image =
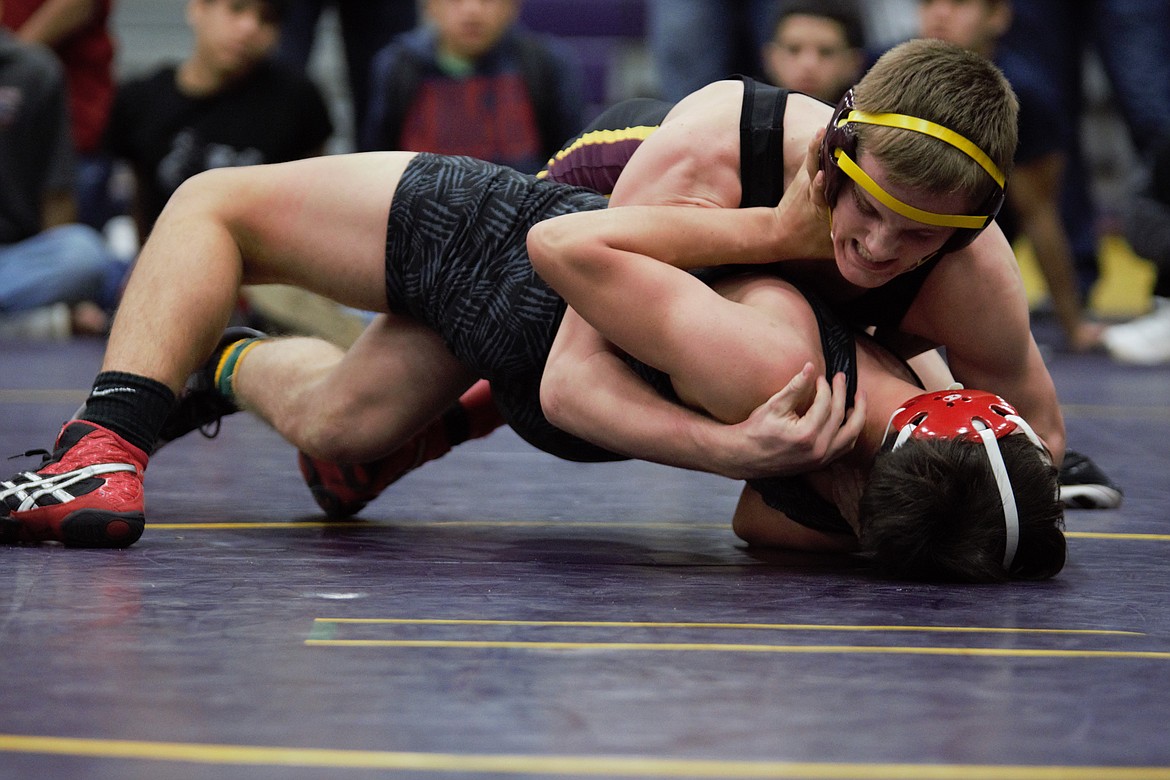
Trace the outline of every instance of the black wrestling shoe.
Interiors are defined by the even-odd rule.
[[[1067,450],[1059,473],[1060,499],[1066,508],[1089,509],[1113,509],[1121,506],[1123,495],[1122,490],[1097,466],[1085,456],[1072,450]]]
[[[224,351],[229,346],[241,340],[253,338],[259,339],[268,338],[266,333],[246,327],[239,326],[227,328],[209,359],[189,377],[174,407],[164,423],[155,444],[156,451],[164,445],[197,429],[205,438],[213,438],[218,435],[221,418],[239,411],[239,407],[232,401],[219,393],[215,386],[215,373]]]

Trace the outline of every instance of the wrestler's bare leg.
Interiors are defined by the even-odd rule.
[[[19,487],[0,491],[0,542],[59,541],[75,546],[124,547],[137,541],[145,526],[143,474],[167,410],[191,373],[209,358],[235,305],[241,284],[288,283],[360,309],[387,312],[385,277],[388,218],[394,191],[412,155],[406,152],[320,158],[285,164],[211,171],[188,180],[170,201],[143,250],[117,316],[98,380],[79,418],[64,425],[47,463],[36,473],[21,472]],[[323,341],[304,339],[249,345],[233,355],[235,370],[227,374],[231,389],[301,448],[338,460],[374,458],[402,443],[453,404],[475,380],[435,334],[408,318],[383,316],[345,356]],[[81,485],[69,495],[60,486]]]
[[[358,308],[385,312],[384,274],[386,227],[392,194],[411,155],[400,152],[322,157],[290,163],[209,171],[190,179],[172,197],[142,251],[123,297],[110,337],[102,370],[127,372],[158,380],[177,392],[188,375],[210,354],[234,307],[241,283],[289,283]]]
[[[305,453],[324,460],[353,463],[370,461],[395,449],[447,409],[477,379],[457,361],[434,332],[412,320],[394,315],[379,315],[347,352],[321,339],[303,338],[279,339],[259,344],[249,352],[234,375],[236,401],[274,426],[281,435]]]

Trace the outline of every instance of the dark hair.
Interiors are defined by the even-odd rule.
[[[840,25],[845,35],[846,42],[851,49],[865,49],[864,30],[860,13],[856,4],[850,0],[779,0],[774,12],[770,29],[773,37],[782,22],[790,15],[803,15],[829,19]]]
[[[279,24],[285,16],[288,10],[291,0],[252,0],[256,6],[260,6],[261,13],[265,15],[269,20],[273,20]]]
[[[261,13],[266,16],[268,21],[275,21],[278,25],[282,22],[288,11],[292,0],[252,0],[256,5],[260,6]],[[214,0],[202,0],[205,5]]]
[[[290,4],[290,0],[262,0],[268,7],[270,12],[279,24],[286,17]]]
[[[990,158],[1005,176],[1010,175],[1018,140],[1018,100],[1009,82],[998,68],[985,57],[941,40],[921,38],[904,42],[886,51],[854,87],[855,108],[872,113],[901,113],[935,122],[966,138]],[[867,150],[882,163],[891,182],[935,193],[969,193],[978,204],[1003,190],[967,153],[930,135],[897,128],[861,124],[856,127],[858,150]]]
[[[1008,579],[1047,579],[1060,571],[1065,562],[1066,544],[1063,532],[1063,510],[1057,492],[1057,471],[1024,435],[1010,435],[999,442],[1011,482],[1019,517],[1019,546],[1008,571],[1003,566],[1006,541],[1005,522],[1001,499],[983,443],[962,439],[911,439],[898,449],[878,455],[860,502],[861,549],[871,554],[874,567],[883,573],[905,579],[974,582],[996,582]]]

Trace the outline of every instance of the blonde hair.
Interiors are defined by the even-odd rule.
[[[1018,102],[1009,82],[995,65],[982,56],[940,40],[917,39],[896,46],[885,53],[854,88],[854,108],[865,112],[906,114],[940,124],[968,139],[986,153],[1005,175],[1011,170],[1017,142]],[[897,128],[869,125],[856,125],[859,153],[863,149],[879,159],[892,179],[902,185],[941,194],[968,193],[979,204],[998,191],[998,185],[970,156],[946,143],[928,135]]]

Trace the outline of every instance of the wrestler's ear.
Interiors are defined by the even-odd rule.
[[[826,131],[826,128],[820,128],[814,133],[809,142],[806,153],[805,163],[809,176],[810,180],[814,179],[817,171],[823,170],[822,165],[823,156],[821,148]]]
[[[826,130],[822,128],[817,130],[810,141],[806,155],[805,165],[810,181],[810,196],[813,203],[819,208],[829,208],[825,192],[826,180],[826,174],[822,166],[822,162],[824,158],[821,148]]]

